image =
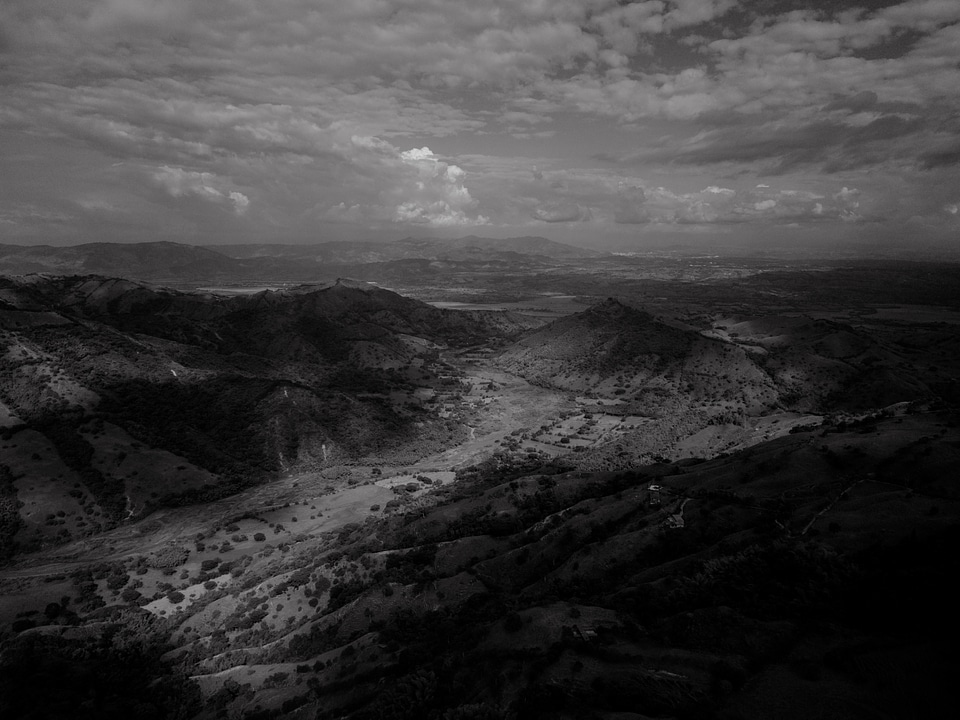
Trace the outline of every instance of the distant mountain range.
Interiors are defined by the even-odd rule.
[[[217,251],[234,258],[268,257],[306,259],[323,264],[375,263],[396,260],[421,259],[462,261],[466,260],[485,261],[513,256],[530,256],[554,259],[599,257],[607,253],[572,246],[536,236],[528,236],[502,239],[469,236],[457,239],[407,238],[393,242],[355,241],[326,242],[313,245],[247,244],[214,246]]]
[[[534,267],[543,263],[603,256],[598,252],[574,247],[539,237],[497,239],[472,237],[449,240],[407,238],[394,242],[329,242],[309,245],[256,244],[207,247],[168,242],[130,244],[114,243],[92,243],[68,247],[0,245],[0,274],[17,275],[32,273],[70,274],[95,274],[139,280],[175,282],[238,282],[256,280],[318,281],[343,276],[363,277],[368,273],[351,271],[370,264],[401,263],[396,270],[417,271],[419,267],[402,264],[414,261],[440,262],[464,265],[498,263],[513,267]]]

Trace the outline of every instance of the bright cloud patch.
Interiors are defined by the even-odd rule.
[[[400,160],[414,171],[410,182],[400,191],[411,198],[397,205],[394,218],[399,222],[423,223],[441,226],[486,224],[489,219],[481,215],[468,216],[467,211],[472,209],[476,203],[463,183],[466,173],[459,167],[442,161],[427,147],[400,152]]]
[[[351,147],[346,153],[351,165],[351,172],[377,179],[374,186],[363,188],[350,202],[344,201],[330,207],[325,214],[326,218],[339,222],[387,222],[445,227],[488,224],[489,218],[477,212],[478,204],[465,185],[466,173],[462,168],[439,157],[427,146],[403,151],[381,138],[364,136],[353,136],[350,141]]]
[[[211,173],[190,171],[172,167],[164,166],[153,173],[153,179],[168,193],[175,198],[193,195],[214,202],[230,203],[238,214],[243,214],[249,205],[249,198],[241,192],[226,189],[227,183]]]

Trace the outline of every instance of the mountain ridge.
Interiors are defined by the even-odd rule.
[[[481,268],[488,263],[536,267],[543,263],[601,257],[603,253],[532,236],[505,239],[469,237],[454,239],[410,238],[394,241],[330,241],[306,245],[262,244],[226,245],[195,245],[165,241],[137,243],[87,243],[70,246],[0,244],[0,274],[13,275],[34,273],[69,274],[97,274],[149,281],[184,282],[235,282],[275,278],[283,280],[331,280],[341,273],[327,268],[332,265],[358,269],[365,267],[417,260],[447,263],[467,269]]]

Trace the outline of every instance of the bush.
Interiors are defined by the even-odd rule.
[[[126,586],[129,579],[128,575],[124,573],[124,574],[111,575],[107,581],[107,587],[111,590],[118,590]]]

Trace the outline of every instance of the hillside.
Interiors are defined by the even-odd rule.
[[[361,462],[373,464],[435,452],[465,436],[458,371],[440,357],[447,348],[497,342],[530,327],[529,320],[502,313],[452,313],[359,282],[341,281],[325,286],[231,297],[177,292],[130,281],[89,276],[56,278],[32,276],[0,280],[0,422],[4,451],[0,464],[14,512],[7,509],[0,546],[3,556],[88,535],[166,505],[208,500],[288,472]],[[423,395],[446,398],[446,412],[424,402]]]
[[[70,663],[82,653],[105,664],[105,648],[121,649],[135,661],[125,677],[112,670],[98,680],[99,691],[121,710],[136,703],[176,717],[317,718],[808,718],[812,709],[827,718],[942,717],[952,701],[949,678],[957,671],[954,609],[943,589],[958,569],[960,499],[953,479],[960,455],[956,413],[924,411],[873,417],[857,424],[801,432],[711,461],[652,465],[618,473],[587,473],[546,465],[532,471],[494,460],[459,473],[456,484],[397,491],[392,503],[342,517],[342,508],[378,498],[375,481],[290,508],[298,514],[338,516],[288,542],[274,509],[212,524],[190,522],[168,540],[171,552],[146,553],[117,535],[110,559],[75,564],[63,595],[43,612],[24,613],[4,633],[6,713],[66,707],[83,671]],[[61,672],[54,694],[41,689],[53,666]],[[36,566],[37,580],[70,566]]]
[[[633,411],[657,416],[680,407],[696,407],[712,412],[736,412],[751,415],[777,408],[807,412],[860,411],[918,399],[936,398],[934,386],[945,381],[923,358],[911,357],[908,337],[886,338],[841,322],[807,317],[799,314],[724,318],[705,331],[656,320],[649,314],[610,299],[583,312],[568,316],[529,333],[499,354],[500,365],[533,381],[580,393],[589,393],[627,406]]]
[[[501,353],[498,361],[504,368],[535,381],[578,393],[590,393],[625,404],[637,412],[658,416],[685,406],[707,406],[722,410],[756,413],[776,403],[778,393],[774,383],[741,347],[702,336],[696,332],[671,326],[612,298],[583,312],[560,319],[523,337]]]

